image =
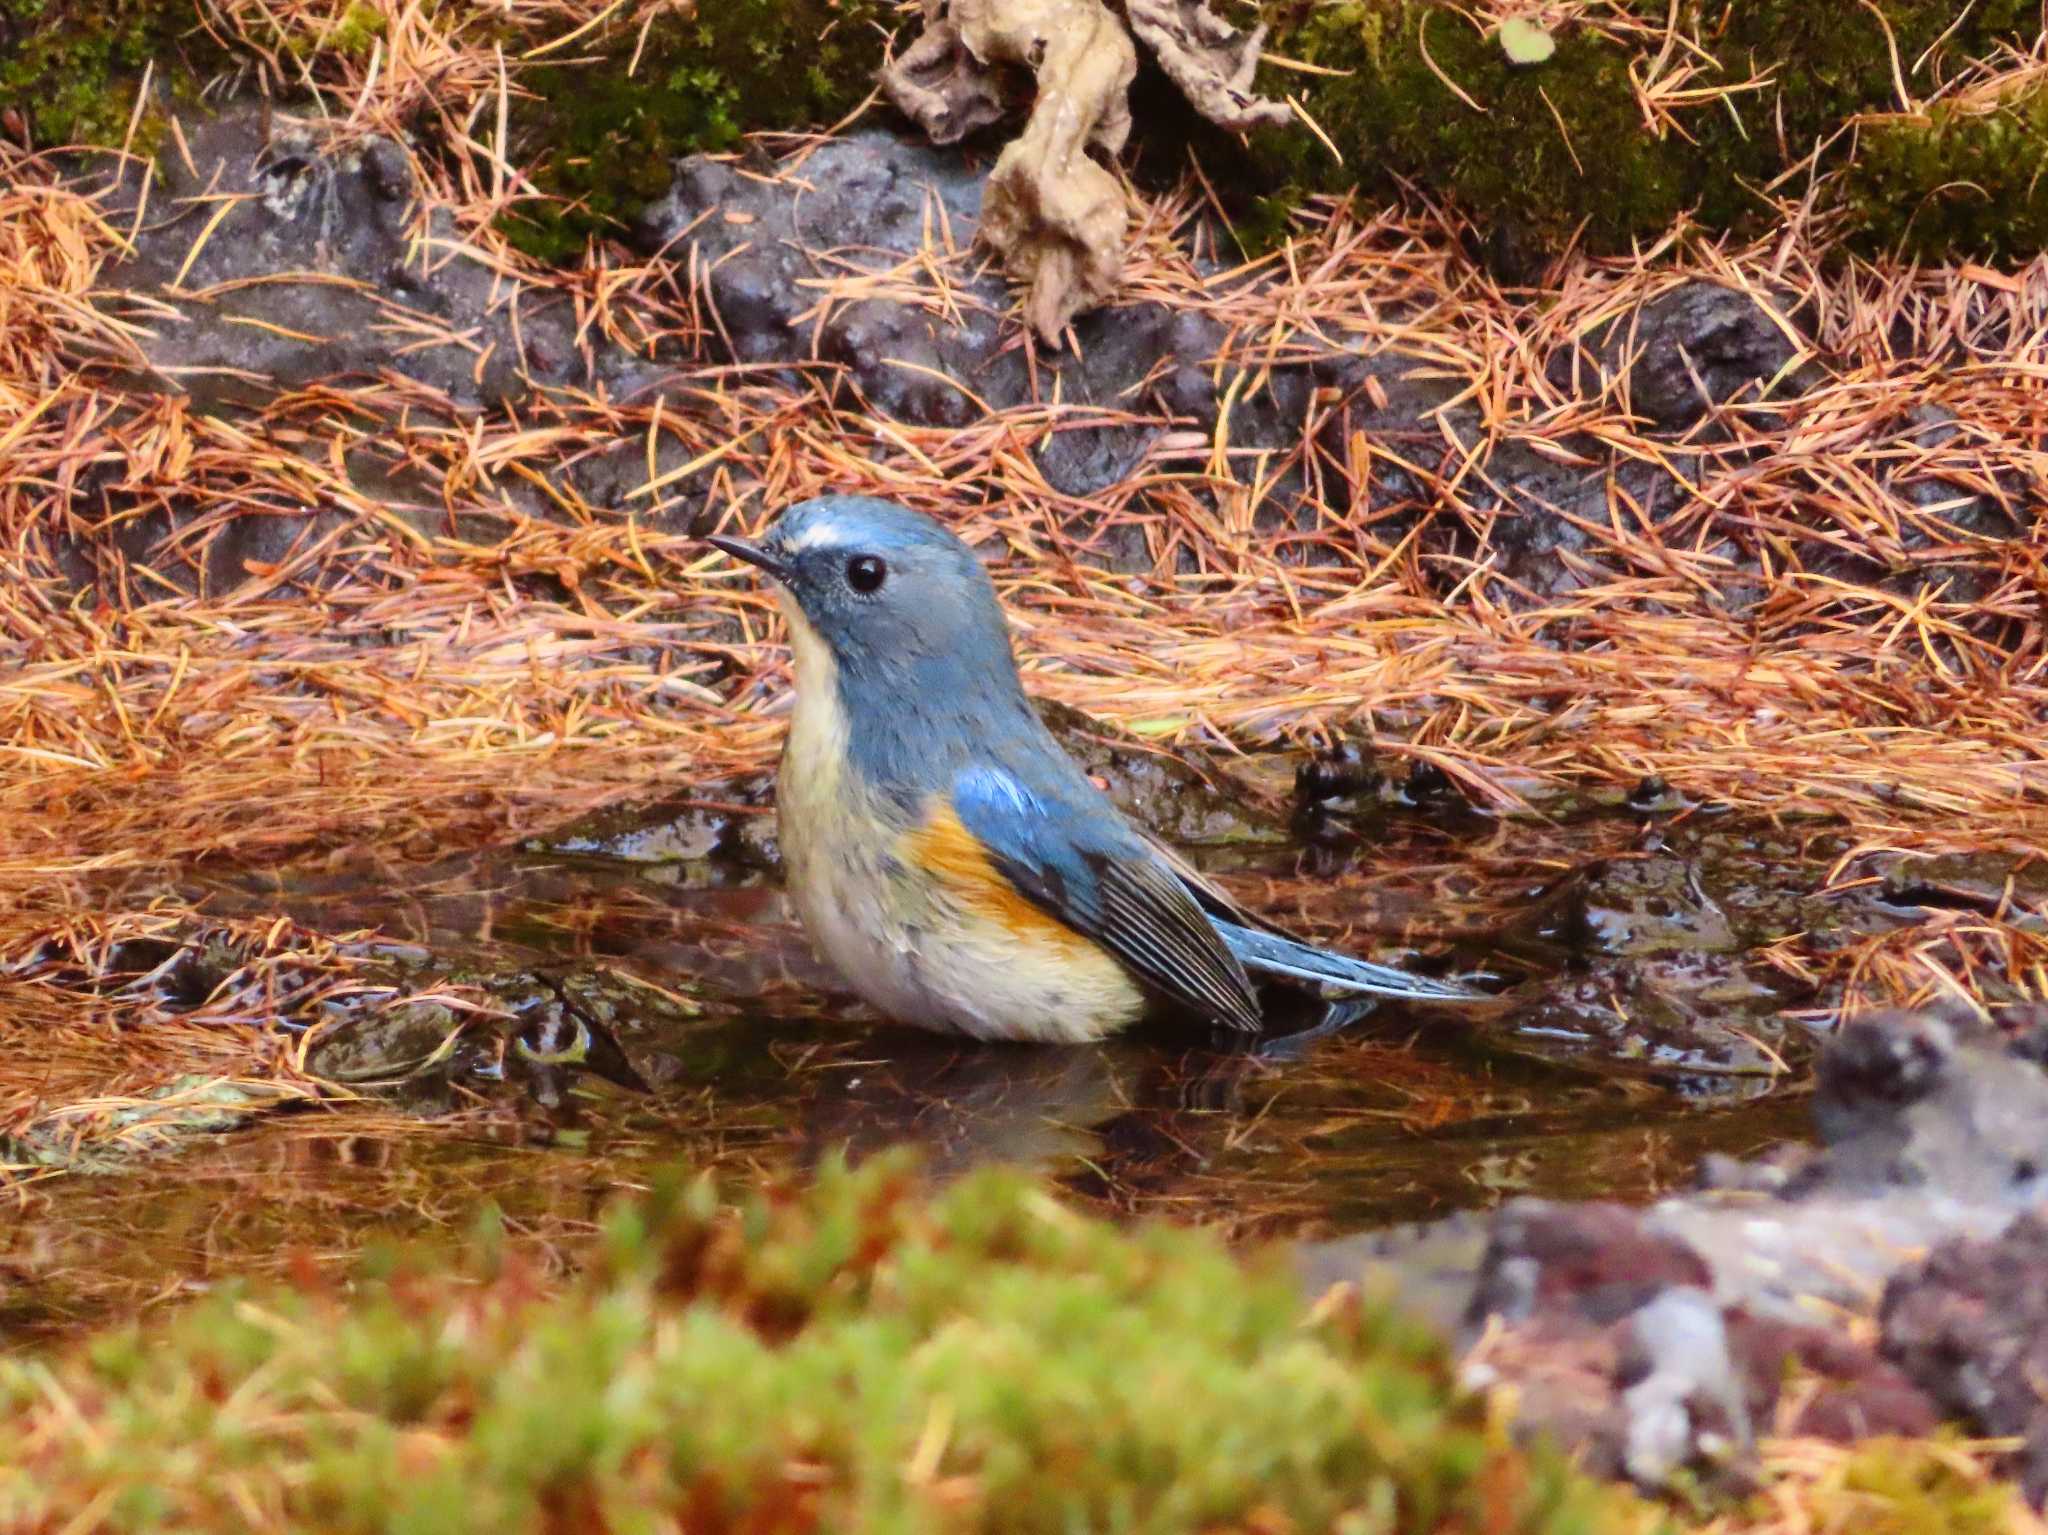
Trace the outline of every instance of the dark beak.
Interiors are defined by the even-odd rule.
[[[722,535],[707,535],[704,541],[732,556],[758,567],[770,576],[787,584],[791,570],[786,562],[760,547],[742,540]]]

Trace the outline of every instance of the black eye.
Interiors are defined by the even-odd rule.
[[[881,588],[887,578],[887,567],[883,559],[870,555],[859,555],[849,560],[846,569],[846,580],[856,593],[871,594]]]

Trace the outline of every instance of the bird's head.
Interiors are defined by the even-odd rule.
[[[974,690],[1016,686],[1015,667],[1004,618],[989,574],[966,544],[930,518],[890,502],[860,496],[826,496],[798,503],[785,510],[757,543],[715,534],[709,543],[760,568],[777,583],[792,624],[800,668],[810,663],[805,651],[820,647],[839,676],[855,682],[889,679]]]

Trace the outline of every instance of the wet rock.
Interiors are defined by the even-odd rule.
[[[1798,392],[1799,379],[1787,390],[1781,377],[1799,352],[1791,336],[1755,298],[1743,292],[1702,281],[1690,281],[1594,331],[1583,344],[1552,359],[1549,371],[1554,383],[1587,394],[1625,374],[1632,411],[1670,430],[1689,427],[1719,405],[1759,401],[1774,383],[1781,386],[1777,392]]]
[[[1197,769],[1191,762],[1164,751],[1143,749],[1078,710],[1046,700],[1037,700],[1039,712],[1056,739],[1122,812],[1170,843],[1186,846],[1212,846],[1252,842],[1277,843],[1288,839],[1283,820],[1244,785]]]
[[[1787,1036],[1779,1016],[1785,995],[1769,973],[1752,973],[1747,957],[1759,945],[1800,929],[1745,904],[1750,888],[1779,888],[1752,868],[1740,889],[1719,877],[1727,866],[1706,834],[1689,830],[1673,837],[1658,832],[1638,851],[1588,864],[1551,886],[1516,920],[1522,942],[1562,972],[1552,983],[1520,994],[1501,1023],[1515,1032],[1521,1049],[1551,1057],[1591,1056],[1602,1061],[1670,1073],[1690,1092],[1764,1090],[1808,1048],[1803,1037]],[[1811,881],[1810,869],[1788,862],[1771,870],[1789,882]]]
[[[2035,1293],[2048,1250],[2048,1181],[2048,1075],[2034,1061],[2039,1018],[1993,1029],[1970,1018],[1921,1013],[1876,1015],[1848,1027],[1821,1058],[1814,1116],[1823,1144],[1707,1166],[1700,1190],[1644,1208],[1518,1200],[1486,1220],[1463,1217],[1397,1245],[1382,1237],[1324,1247],[1311,1268],[1325,1278],[1349,1258],[1411,1289],[1460,1293],[1468,1373],[1477,1384],[1514,1383],[1527,1425],[1557,1434],[1600,1465],[1659,1486],[1679,1471],[1739,1482],[1749,1435],[1787,1409],[1791,1431],[1839,1439],[1927,1431],[1946,1410],[1989,1432],[2030,1435],[2029,1487],[2048,1493],[2048,1418],[2034,1385],[2048,1374],[2048,1304]],[[1814,1320],[1863,1314],[1882,1293],[1883,1355],[1844,1328]],[[1788,1374],[1804,1377],[1797,1395],[1785,1396]]]
[[[1695,805],[1683,792],[1675,789],[1661,775],[1652,774],[1645,777],[1634,786],[1626,800],[1626,807],[1632,812],[1644,815],[1667,814],[1691,808]]]
[[[2020,1219],[1997,1239],[1952,1241],[1892,1279],[1886,1289],[1880,1313],[1884,1352],[1949,1411],[1985,1434],[2023,1439],[2016,1461],[2028,1496],[2038,1505],[2048,1500],[2048,1404],[2041,1386],[2048,1378],[2048,1290],[2041,1281],[2048,1268],[2048,1213],[2036,1211]]]
[[[408,236],[417,214],[408,151],[391,139],[331,140],[319,125],[272,115],[260,102],[240,102],[181,122],[190,155],[164,154],[149,208],[180,210],[141,223],[132,255],[108,272],[108,286],[154,292],[172,303],[178,318],[153,321],[143,346],[156,373],[139,384],[187,392],[204,408],[262,404],[280,390],[396,370],[468,408],[519,399],[539,384],[581,382],[588,377],[575,342],[574,317],[559,301],[514,295],[491,269],[460,254],[459,234],[445,210],[434,213],[425,235],[446,244],[430,246]],[[124,184],[131,203],[142,191],[139,171]],[[110,217],[125,229],[129,219],[117,200]],[[242,194],[215,223],[223,196]],[[436,333],[448,338],[437,344],[418,344]]]
[[[1314,755],[1297,768],[1295,784],[1296,807],[1300,809],[1375,791],[1384,779],[1371,748],[1347,740]]]
[[[1959,853],[1925,857],[1889,856],[1873,860],[1870,866],[1879,877],[1878,898],[1887,906],[1900,909],[1971,912],[1989,915],[2004,911],[2023,924],[2042,920],[2025,914],[2048,909],[2048,866],[2038,859],[2018,859],[1998,853]]]
[[[1499,1025],[1513,1034],[1508,1047],[1545,1058],[1585,1060],[1606,1071],[1648,1073],[1688,1096],[1745,1096],[1770,1090],[1783,1080],[1788,1057],[1804,1058],[1803,1041],[1785,1036],[1777,1017],[1784,1000],[1778,991],[1749,975],[1738,955],[1675,950],[1628,959],[1597,961],[1547,983],[1531,995],[1517,995]],[[1779,1041],[1769,1049],[1762,1041],[1767,1035]]]
[[[166,1150],[191,1136],[223,1133],[237,1129],[297,1095],[289,1088],[277,1083],[241,1082],[189,1074],[138,1094],[134,1101],[108,1114],[102,1135],[87,1138],[62,1125],[37,1127],[22,1135],[0,1135],[0,1160],[17,1166],[76,1172],[121,1172],[129,1170],[138,1155]]]
[[[772,779],[764,775],[733,782],[706,784],[685,795],[656,804],[611,806],[558,831],[527,841],[526,851],[685,867],[704,883],[744,882],[780,867],[772,816],[758,811],[772,804]]]
[[[1731,920],[1703,888],[1694,861],[1671,849],[1654,849],[1639,855],[1608,860],[1584,870],[1568,884],[1560,917],[1565,942],[1582,954],[1643,957],[1680,951],[1726,953],[1740,948]]]
[[[319,1031],[307,1052],[308,1070],[317,1078],[356,1086],[377,1083],[389,1086],[415,1076],[448,1057],[462,1023],[450,1008],[440,1003],[408,1003],[393,1007],[371,1009],[334,1006],[331,1021]]]

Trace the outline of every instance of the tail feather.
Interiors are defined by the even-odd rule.
[[[1273,933],[1251,929],[1223,919],[1212,919],[1230,949],[1248,971],[1287,977],[1314,985],[1357,994],[1395,997],[1418,1001],[1465,1002],[1485,1000],[1485,994],[1453,982],[1424,977],[1315,948]]]

